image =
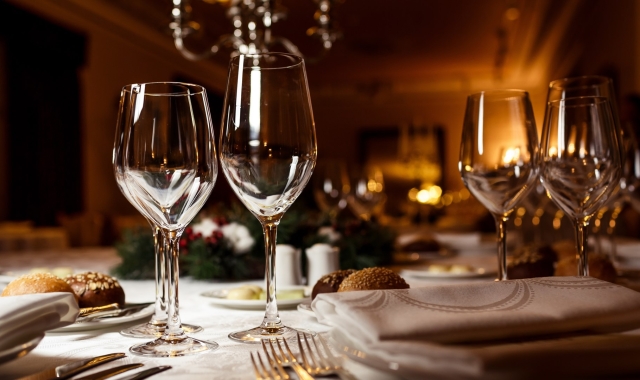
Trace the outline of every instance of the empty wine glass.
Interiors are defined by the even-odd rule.
[[[328,160],[323,163],[318,165],[314,173],[314,197],[319,208],[329,216],[332,222],[335,222],[339,212],[347,206],[347,196],[350,190],[349,179],[346,166],[342,161],[334,160]]]
[[[311,177],[317,158],[316,135],[304,63],[302,57],[281,53],[266,53],[251,55],[240,55],[231,59],[223,113],[223,128],[220,145],[221,164],[225,175],[234,191],[242,202],[262,224],[265,239],[266,261],[266,311],[262,324],[257,327],[229,334],[230,339],[242,342],[258,343],[264,338],[295,338],[296,330],[284,325],[279,316],[276,299],[275,264],[277,226],[284,214],[301,193]]]
[[[154,357],[184,356],[218,348],[217,343],[201,341],[187,336],[181,326],[178,306],[179,240],[185,228],[201,208],[211,192],[217,175],[217,164],[211,119],[205,89],[188,83],[162,83],[133,84],[124,87],[122,93],[124,106],[120,109],[123,133],[116,136],[116,145],[122,145],[114,150],[114,161],[116,178],[124,190],[125,195],[147,219],[160,228],[165,242],[168,276],[167,324],[161,337],[153,341],[132,346],[130,350],[133,354]],[[122,160],[118,159],[116,152],[122,152]]]
[[[384,181],[383,174],[381,170],[373,165],[362,170],[358,168],[353,168],[351,176],[351,190],[347,198],[349,206],[354,213],[364,221],[369,221],[374,214],[378,213],[386,200]]]
[[[460,155],[459,168],[463,181],[468,189],[489,211],[495,219],[498,239],[498,280],[507,280],[506,247],[506,224],[512,212],[534,187],[538,172],[538,141],[534,117],[528,93],[520,90],[496,90],[473,94],[468,97],[463,129]]]
[[[618,143],[619,136],[608,99],[601,97],[579,97],[550,101],[547,106],[541,145],[541,180],[549,195],[556,204],[575,223],[578,270],[578,276],[588,276],[587,231],[590,220],[596,211],[605,204],[610,195],[619,182],[621,172],[620,149]]]
[[[140,338],[152,338],[162,336],[167,324],[167,300],[168,284],[165,251],[164,247],[165,243],[160,227],[149,218],[145,217],[151,228],[154,243],[155,261],[155,307],[154,314],[148,322],[125,328],[120,333],[125,336]],[[123,90],[121,94],[113,154],[113,166],[115,178],[119,189],[128,201],[144,216],[144,212],[137,204],[135,200],[126,187],[123,162],[125,125],[130,112],[134,94]],[[182,328],[189,333],[203,331],[202,327],[196,325],[182,324]]]

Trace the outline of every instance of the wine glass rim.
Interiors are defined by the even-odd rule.
[[[238,60],[246,58],[267,57],[271,56],[276,57],[287,58],[291,60],[291,64],[284,64],[280,66],[274,67],[249,66],[245,67],[246,69],[257,70],[272,70],[287,69],[303,65],[304,60],[301,56],[294,54],[290,53],[276,52],[264,52],[260,53],[240,54],[231,58],[230,62],[230,66],[239,66]]]
[[[122,90],[123,92],[130,93],[135,93],[146,96],[190,96],[204,94],[206,91],[203,86],[195,84],[183,82],[167,82],[157,81],[159,82],[136,83],[125,85]],[[162,86],[163,91],[154,91],[152,88],[150,92],[148,87],[154,88],[158,86]],[[169,88],[172,86],[184,88],[180,91],[173,91]],[[141,91],[135,91],[138,87]]]
[[[572,97],[553,100],[548,102],[549,106],[554,107],[558,107],[562,106],[567,107],[576,107],[588,105],[595,105],[604,103],[609,101],[608,97],[598,96],[582,96],[578,97]]]
[[[528,96],[528,92],[526,90],[518,89],[495,89],[493,90],[486,90],[475,93],[469,95],[469,98],[473,98],[475,99],[484,96],[488,96],[505,94],[522,95]]]
[[[584,83],[580,85],[572,88],[574,89],[587,88],[591,87],[595,85],[606,83],[611,83],[612,79],[608,77],[600,75],[583,75],[585,76],[569,77],[554,80],[549,83],[549,88],[555,89],[562,88],[562,84],[573,82]]]

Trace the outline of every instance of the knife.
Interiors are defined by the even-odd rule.
[[[107,369],[93,374],[82,377],[77,378],[74,380],[103,380],[122,373],[136,368],[142,367],[145,364],[141,363],[133,363],[131,364],[127,364],[120,366],[112,368]]]
[[[152,368],[140,372],[138,373],[119,378],[118,380],[141,380],[151,376],[160,372],[162,372],[172,368],[171,366],[160,366]]]
[[[118,303],[98,307],[84,308],[80,309],[80,312],[76,322],[84,322],[91,321],[95,319],[118,317],[129,315],[144,309],[154,303],[129,304],[123,308],[119,308]]]
[[[24,377],[18,380],[45,380],[54,379],[58,380],[67,379],[79,373],[99,365],[102,364],[125,357],[125,353],[113,353],[89,359],[86,359],[62,365],[39,372],[35,374]]]

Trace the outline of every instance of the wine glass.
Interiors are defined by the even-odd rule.
[[[621,166],[620,149],[618,140],[619,134],[616,127],[609,100],[603,97],[593,97],[589,96],[550,101],[547,106],[541,145],[541,180],[550,197],[556,204],[575,224],[578,266],[578,276],[588,276],[587,235],[587,228],[593,215],[607,200],[619,182],[621,174]]]
[[[151,228],[154,243],[155,261],[155,307],[154,314],[148,322],[125,328],[120,333],[125,336],[140,338],[152,338],[162,336],[167,324],[167,275],[166,260],[164,246],[165,242],[159,226],[145,216]],[[144,216],[144,211],[139,207],[126,187],[123,169],[124,136],[126,121],[132,109],[133,93],[123,90],[121,94],[115,140],[113,152],[113,165],[114,173],[118,187],[127,200]],[[203,331],[202,327],[196,325],[182,324],[182,328],[189,333]]]
[[[538,151],[538,141],[534,117],[528,93],[520,90],[497,90],[477,93],[468,97],[464,121],[461,145],[459,168],[464,183],[471,193],[485,206],[495,219],[498,239],[498,280],[508,280],[506,258],[506,224],[512,212],[535,186],[538,173],[537,157]]]
[[[294,55],[281,53],[266,53],[262,54],[240,55],[231,59],[223,113],[223,131],[221,135],[220,150],[221,164],[225,175],[234,191],[242,202],[262,224],[265,239],[266,261],[266,311],[262,324],[254,328],[229,334],[229,339],[250,343],[259,343],[261,339],[278,337],[291,338],[296,337],[296,329],[285,326],[279,316],[276,299],[275,264],[277,227],[283,215],[300,194],[310,179],[316,162],[317,152],[315,129],[303,58]]]
[[[350,190],[349,179],[346,167],[343,161],[335,160],[326,160],[323,164],[319,164],[315,171],[314,180],[314,197],[319,208],[328,215],[332,222],[335,222],[339,212],[347,206],[347,196]]]
[[[386,200],[384,181],[384,177],[382,171],[378,168],[374,166],[368,166],[363,170],[356,168],[352,171],[351,178],[351,190],[347,198],[348,204],[353,212],[360,218],[365,221],[369,221],[379,210]]]
[[[122,148],[114,150],[114,159],[116,178],[124,190],[125,195],[147,219],[160,228],[165,244],[168,277],[167,296],[167,323],[162,336],[153,341],[135,345],[130,348],[132,354],[155,357],[184,356],[218,348],[218,343],[201,341],[187,336],[182,328],[178,307],[179,240],[185,228],[201,208],[211,192],[217,175],[217,165],[212,124],[205,90],[201,86],[183,83],[160,82],[128,85],[123,88],[122,95],[125,99],[121,117],[123,133],[116,136],[116,145],[121,144]],[[118,159],[117,151],[122,151],[122,159]]]

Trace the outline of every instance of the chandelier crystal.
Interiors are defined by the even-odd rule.
[[[220,36],[217,41],[209,49],[202,52],[192,52],[185,46],[184,41],[190,34],[199,29],[199,24],[191,20],[192,7],[189,0],[173,0],[172,16],[174,21],[169,25],[173,32],[173,37],[176,48],[183,56],[190,60],[199,60],[208,58],[222,51],[229,51],[231,55],[264,52],[280,47],[290,53],[303,56],[298,47],[285,37],[273,36],[271,28],[277,22],[286,18],[287,13],[277,0],[216,0],[220,2],[228,2],[228,7],[226,15],[234,29],[233,33]],[[335,6],[344,0],[313,0],[317,5],[317,10],[314,15],[317,25],[307,30],[307,35],[318,39],[322,47],[320,55],[316,57],[306,57],[306,61],[314,61],[323,57],[332,47],[335,41],[341,37],[341,33],[336,26],[332,14]]]

